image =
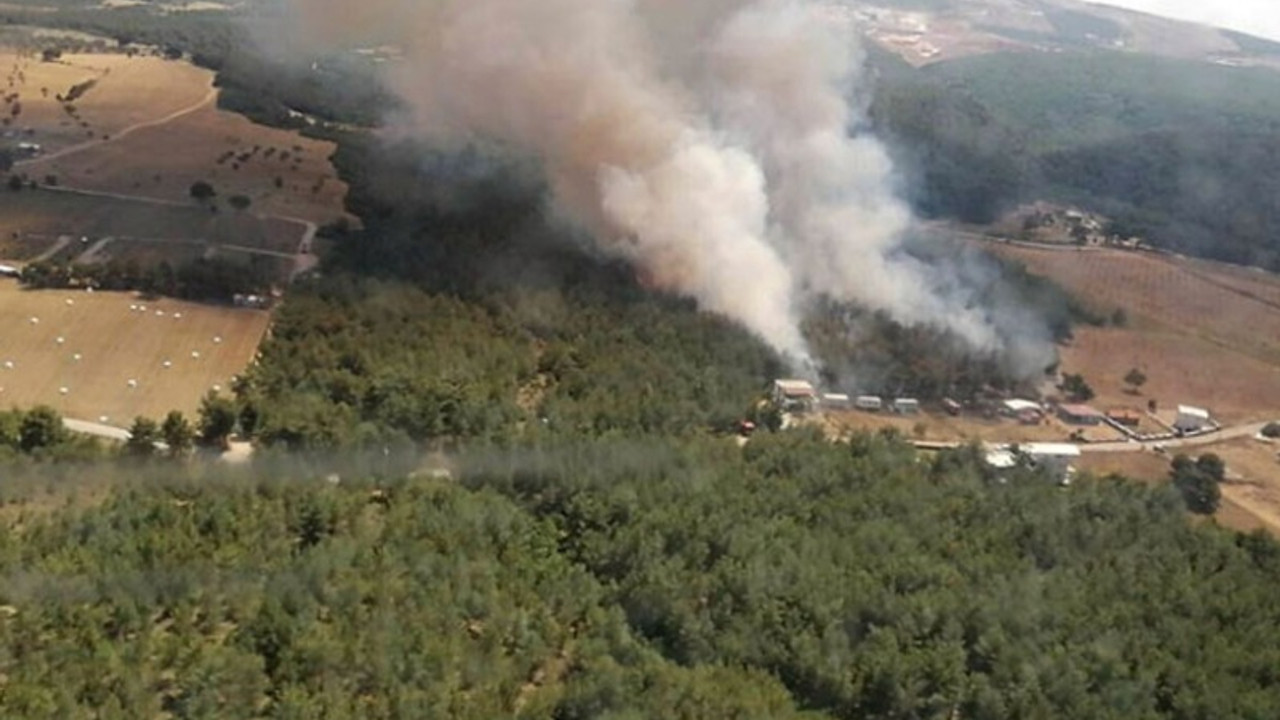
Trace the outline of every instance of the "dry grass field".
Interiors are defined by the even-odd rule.
[[[0,87],[8,97],[16,94],[21,113],[12,117],[10,129],[32,128],[36,132],[27,139],[41,144],[48,153],[118,134],[137,124],[151,122],[212,99],[212,74],[187,63],[143,56],[131,57],[121,54],[65,55],[56,62],[44,62],[36,55],[10,51],[0,54]],[[66,97],[73,87],[91,81],[95,84],[70,103],[74,112],[69,112],[58,97]],[[6,103],[2,109],[7,116],[11,116],[13,103]]]
[[[1212,263],[1118,250],[1049,250],[990,244],[990,249],[1060,283],[1086,303],[1105,313],[1123,307],[1131,320],[1125,328],[1079,328],[1074,342],[1062,349],[1064,370],[1082,373],[1098,393],[1096,404],[1102,406],[1143,404],[1151,397],[1165,407],[1180,403],[1209,407],[1225,424],[1270,419],[1280,414],[1280,302],[1280,278],[1239,268],[1228,268]],[[1133,367],[1141,368],[1149,378],[1140,398],[1127,393],[1122,378]]]
[[[209,182],[224,199],[237,194],[251,198],[253,212],[302,218],[322,225],[343,216],[347,186],[338,179],[329,159],[334,151],[334,144],[305,138],[297,133],[256,125],[241,116],[218,110],[210,103],[171,122],[144,128],[116,141],[104,142],[68,155],[36,161],[23,166],[22,170],[37,179],[54,174],[62,184],[95,191],[121,193],[174,201],[187,201],[190,187],[196,181]]]
[[[339,180],[329,160],[336,147],[331,143],[305,138],[300,133],[257,125],[242,116],[217,110],[213,73],[185,62],[119,54],[65,55],[56,62],[42,62],[36,55],[0,51],[0,119],[9,123],[3,130],[10,142],[38,143],[43,149],[38,156],[19,162],[16,172],[39,183],[53,177],[62,186],[184,203],[192,183],[203,179],[219,191],[221,206],[234,194],[251,198],[253,213],[289,217],[324,224],[345,216],[344,201],[348,188]],[[78,98],[66,100],[73,87],[92,83]]]
[[[0,281],[0,321],[7,330],[0,338],[0,404],[24,407],[48,403],[68,417],[96,421],[105,416],[108,424],[127,428],[137,414],[160,419],[173,408],[194,415],[202,396],[216,385],[229,390],[231,379],[250,364],[271,318],[267,311],[206,306],[169,300],[141,300],[129,294],[22,290],[12,281]],[[145,306],[146,312],[130,309]]]

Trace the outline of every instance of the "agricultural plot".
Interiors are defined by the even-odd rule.
[[[118,135],[137,125],[154,121],[214,99],[211,74],[187,63],[158,58],[120,54],[65,55],[54,62],[45,62],[34,52],[10,52],[0,53],[0,86],[6,101],[0,108],[0,115],[10,118],[6,128],[26,141],[40,144],[45,153],[54,153]]]
[[[0,235],[6,242],[0,250],[12,250],[15,256],[0,253],[4,260],[29,260],[39,249],[40,242],[29,237],[45,238],[46,245],[61,235],[94,240],[106,237],[152,240],[196,241],[288,253],[296,252],[305,229],[301,223],[272,218],[260,218],[251,214],[228,210],[215,213],[193,203],[169,205],[122,198],[96,196],[56,190],[0,191]],[[190,252],[177,242],[170,263]]]
[[[131,294],[20,290],[14,281],[0,281],[0,321],[7,330],[0,338],[0,404],[27,407],[43,403],[57,408],[63,415],[127,428],[137,414],[157,418],[175,409],[194,414],[204,393],[218,386],[228,391],[233,377],[250,365],[271,317],[267,311],[201,305],[168,300],[141,300]]]
[[[1162,407],[1181,403],[1208,407],[1226,424],[1269,419],[1280,409],[1280,308],[1269,300],[1280,292],[1280,278],[1238,269],[1226,270],[1214,264],[1141,253],[1108,250],[1066,251],[990,245],[998,254],[1025,263],[1032,272],[1048,276],[1103,314],[1122,307],[1130,319],[1125,328],[1078,328],[1075,340],[1062,350],[1064,371],[1082,373],[1098,394],[1098,406],[1139,406],[1154,398]],[[1149,379],[1137,397],[1129,392],[1122,378],[1134,367],[1142,369]]]
[[[239,115],[218,110],[211,103],[170,122],[141,129],[115,141],[100,143],[69,155],[31,162],[21,169],[35,179],[53,175],[63,184],[90,190],[136,195],[172,201],[186,201],[191,185],[199,180],[211,184],[219,194],[218,203],[225,208],[227,199],[237,194],[250,199],[253,212],[301,218],[321,225],[343,217],[347,185],[338,180],[330,161],[335,145],[302,137],[299,133],[256,125]]]

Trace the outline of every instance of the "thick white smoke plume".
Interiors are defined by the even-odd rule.
[[[798,319],[808,299],[819,294],[859,302],[905,323],[929,323],[952,329],[981,349],[995,349],[997,336],[983,316],[936,293],[933,271],[898,250],[911,215],[893,191],[891,164],[883,147],[861,128],[865,86],[854,28],[816,2],[794,0],[294,0],[315,34],[349,38],[354,24],[376,31],[404,49],[404,61],[393,66],[391,82],[410,107],[413,131],[436,142],[494,141],[542,159],[560,209],[587,227],[604,249],[631,261],[648,280],[665,289],[691,296],[705,309],[732,317],[799,362],[808,358]]]

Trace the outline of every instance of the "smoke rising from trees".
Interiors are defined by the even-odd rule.
[[[866,131],[861,105],[868,93],[853,28],[843,19],[802,0],[714,0],[692,3],[668,0],[443,0],[426,4],[410,0],[293,0],[311,40],[323,43],[353,42],[374,36],[401,47],[404,61],[388,64],[389,82],[409,108],[405,122],[415,134],[435,144],[491,143],[540,158],[559,210],[587,228],[606,252],[629,260],[653,286],[695,298],[703,309],[729,316],[763,337],[777,350],[802,363],[810,357],[799,324],[805,308],[816,295],[856,302],[907,324],[924,323],[948,328],[980,350],[995,350],[1004,345],[987,313],[954,292],[954,278],[902,251],[901,243],[911,224],[911,212],[894,191],[894,170],[882,145]]]

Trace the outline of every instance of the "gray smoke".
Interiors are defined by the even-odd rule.
[[[994,350],[1003,345],[988,316],[938,290],[955,283],[900,249],[912,215],[893,189],[893,168],[883,147],[866,131],[863,112],[868,92],[854,30],[842,16],[805,0],[359,0],[292,0],[312,38],[329,44],[378,35],[402,49],[404,61],[389,64],[389,83],[406,101],[410,131],[436,144],[495,143],[542,160],[559,209],[589,230],[604,250],[631,262],[654,285],[695,298],[703,309],[732,317],[802,365],[810,358],[798,322],[810,299],[821,296],[860,303],[907,324],[926,323],[950,329],[978,349]]]

